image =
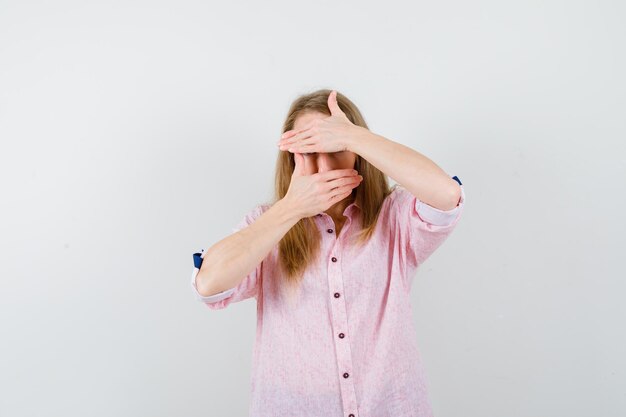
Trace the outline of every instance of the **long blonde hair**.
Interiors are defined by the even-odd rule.
[[[307,266],[319,256],[321,235],[312,217],[306,217],[298,221],[285,235],[279,242],[279,262],[284,276],[290,284],[298,284]],[[376,223],[383,201],[390,192],[387,176],[381,171],[357,154],[355,168],[363,178],[361,184],[352,191],[351,198],[361,208],[360,212],[362,228],[357,235],[357,244],[361,245],[369,239],[374,231]],[[293,129],[295,121],[299,116],[307,112],[316,112],[331,115],[328,106],[328,97],[332,90],[326,89],[321,89],[311,93],[302,95],[295,99],[290,107],[282,128],[282,133]],[[276,164],[274,203],[283,198],[288,191],[295,165],[293,153],[286,151],[279,151]],[[361,113],[355,104],[342,94],[337,91],[337,102],[340,108],[351,122],[356,125],[369,129]]]

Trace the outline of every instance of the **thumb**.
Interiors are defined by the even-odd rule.
[[[318,166],[319,172],[326,172],[331,170],[331,167],[329,166],[326,158],[321,157],[319,158],[318,159]]]
[[[328,97],[327,104],[331,113],[332,116],[339,115],[345,115],[345,114],[341,109],[338,104],[337,99],[337,92],[336,90],[332,90]]]
[[[301,176],[305,175],[305,165],[304,156],[300,153],[294,153],[294,158],[295,166],[293,174],[293,176]]]

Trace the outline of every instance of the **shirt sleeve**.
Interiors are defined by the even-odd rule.
[[[226,307],[231,303],[241,301],[253,297],[257,297],[259,284],[262,274],[263,261],[252,270],[248,274],[237,286],[209,296],[202,296],[198,291],[196,285],[196,278],[202,264],[206,251],[202,250],[193,254],[194,265],[191,278],[191,284],[192,290],[197,300],[202,302],[211,309],[222,309]],[[233,234],[252,224],[265,210],[266,206],[259,205],[249,212],[243,218],[232,230]]]
[[[465,196],[464,187],[457,177],[452,177],[458,182],[461,189],[461,195],[456,207],[449,210],[442,210],[431,206],[423,202],[399,184],[394,187],[394,198],[396,217],[396,224],[400,241],[406,261],[412,266],[417,267],[429,258],[442,244],[453,231],[461,218],[465,203]]]

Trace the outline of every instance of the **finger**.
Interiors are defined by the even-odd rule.
[[[353,176],[357,176],[357,171],[353,169],[335,169],[333,170],[329,170],[325,172],[319,172],[315,174],[319,180],[324,181],[328,181],[336,178]]]
[[[317,140],[314,136],[310,136],[312,137],[306,139],[302,139],[291,144],[287,146],[289,147],[293,147],[306,146],[316,146],[318,141]]]
[[[311,137],[314,133],[313,129],[307,128],[305,128],[295,133],[295,134],[288,138],[288,139],[284,144],[288,146],[298,141]]]
[[[318,172],[323,173],[327,172],[332,170],[327,161],[327,158],[318,158]]]
[[[284,139],[288,138],[292,136],[299,131],[294,130],[290,130],[285,132],[281,135],[281,140]]]
[[[305,166],[305,167],[304,171],[305,175],[312,175],[316,173],[315,169],[315,165],[312,161],[315,156],[314,155],[306,154],[302,153],[303,159]]]
[[[316,153],[318,148],[315,144],[297,144],[288,148],[288,151],[293,153],[297,152],[303,154]]]
[[[311,123],[309,122],[308,124],[299,129],[292,129],[285,132],[281,135],[281,139],[285,139],[290,137],[307,129],[310,127]]]
[[[300,153],[294,153],[294,161],[295,165],[293,175],[298,176],[306,175],[305,168],[305,160],[304,156]]]
[[[346,186],[350,186],[354,188],[360,184],[362,180],[362,176],[358,175],[357,176],[343,177],[339,178],[326,182],[325,186],[326,186],[328,190],[332,190],[336,188]]]
[[[330,195],[330,200],[336,202],[342,200],[352,193],[351,192],[354,187],[348,186],[344,186],[331,190]]]

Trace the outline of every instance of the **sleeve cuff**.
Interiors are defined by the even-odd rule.
[[[202,296],[198,291],[196,285],[196,277],[200,269],[201,264],[203,259],[206,253],[203,249],[202,252],[193,254],[194,264],[194,268],[192,272],[191,281],[191,286],[194,293],[198,301],[201,301],[205,303],[212,303],[220,301],[230,296],[234,292],[235,288],[231,288],[223,291],[219,293],[208,296]]]
[[[415,208],[418,214],[422,220],[430,224],[438,226],[447,226],[453,223],[459,214],[461,207],[465,201],[464,185],[460,185],[461,191],[461,197],[456,207],[449,210],[442,210],[429,205],[426,203],[416,199]]]

